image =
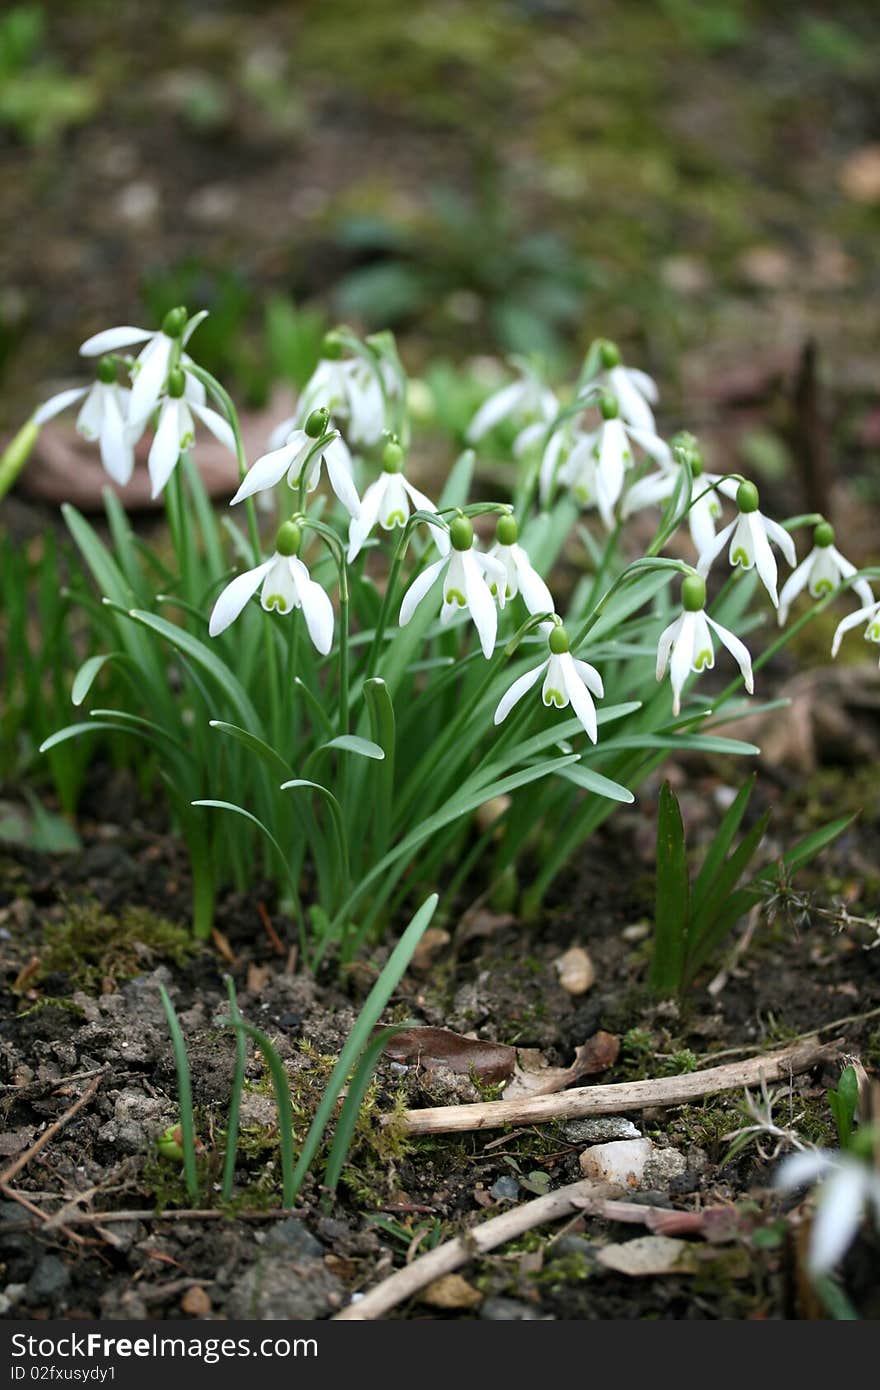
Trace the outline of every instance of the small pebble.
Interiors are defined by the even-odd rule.
[[[564,1137],[574,1143],[596,1144],[616,1140],[641,1139],[641,1133],[629,1119],[621,1116],[600,1116],[568,1121],[563,1126]]]
[[[568,993],[576,996],[586,993],[594,984],[596,976],[595,967],[587,951],[583,947],[576,946],[571,948],[556,960],[555,964],[561,986]]]
[[[511,1176],[501,1176],[492,1186],[490,1190],[492,1196],[499,1200],[512,1200],[516,1199],[519,1193],[519,1184],[517,1180]]]
[[[640,1186],[646,1167],[654,1152],[654,1145],[650,1139],[639,1138],[596,1145],[585,1150],[580,1156],[580,1168],[585,1177],[612,1184],[624,1188],[634,1189]]]
[[[637,922],[629,925],[623,928],[621,932],[622,939],[630,943],[637,943],[645,939],[650,935],[651,929],[650,925],[645,922]]]
[[[484,1303],[480,1312],[480,1318],[484,1320],[541,1320],[541,1315],[539,1311],[526,1304],[510,1298],[500,1297],[490,1297]]]
[[[182,1311],[191,1316],[198,1317],[207,1316],[212,1310],[211,1300],[205,1290],[200,1286],[195,1286],[185,1291],[182,1297],[180,1306]]]

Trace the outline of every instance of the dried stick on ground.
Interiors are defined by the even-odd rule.
[[[474,1258],[538,1226],[567,1217],[581,1210],[580,1202],[609,1192],[608,1188],[591,1180],[581,1180],[481,1223],[464,1235],[442,1245],[420,1257],[379,1284],[356,1303],[351,1305],[335,1316],[334,1320],[373,1320],[381,1317],[435,1280],[454,1271]]]
[[[773,1053],[696,1072],[643,1081],[573,1088],[558,1094],[522,1099],[409,1110],[393,1122],[410,1134],[466,1132],[500,1127],[511,1124],[532,1124],[597,1115],[623,1113],[644,1108],[675,1106],[715,1093],[784,1080],[836,1055],[841,1045],[837,1043],[821,1045],[814,1037]]]

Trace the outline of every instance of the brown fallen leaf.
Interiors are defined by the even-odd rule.
[[[442,1276],[430,1284],[421,1292],[421,1301],[433,1307],[443,1309],[464,1309],[477,1307],[482,1301],[483,1295],[456,1272]]]
[[[649,1235],[619,1244],[605,1246],[596,1256],[598,1263],[611,1270],[633,1277],[653,1276],[667,1274],[695,1274],[697,1266],[693,1247],[685,1241],[659,1235]]]
[[[611,1067],[617,1059],[620,1048],[619,1037],[600,1029],[584,1044],[576,1049],[574,1062],[567,1068],[550,1067],[544,1054],[536,1049],[517,1049],[517,1065],[513,1078],[504,1091],[505,1100],[556,1093],[577,1082],[585,1076],[597,1074]]]
[[[507,1081],[514,1073],[516,1062],[516,1049],[511,1046],[469,1038],[441,1028],[427,1026],[400,1030],[385,1046],[385,1054],[394,1061],[431,1070],[443,1067],[457,1074],[474,1075],[484,1082],[497,1083]]]
[[[248,967],[247,976],[247,989],[249,993],[258,995],[262,992],[269,980],[271,972],[268,966],[251,962]]]
[[[424,933],[413,954],[409,969],[413,973],[419,975],[427,974],[432,968],[435,960],[438,955],[451,941],[450,933],[443,928],[435,927],[429,927]]]
[[[454,934],[454,945],[456,950],[460,950],[462,946],[470,940],[488,938],[496,932],[516,924],[517,918],[512,913],[495,913],[477,903],[462,915]]]

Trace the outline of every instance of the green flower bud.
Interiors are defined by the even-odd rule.
[[[186,326],[188,315],[186,307],[179,306],[167,312],[162,324],[162,332],[168,337],[176,339],[181,336]]]
[[[167,383],[167,387],[168,395],[174,399],[179,399],[183,397],[185,390],[186,383],[184,371],[179,367],[174,367],[169,373]]]
[[[690,431],[681,431],[676,434],[671,441],[671,446],[674,459],[680,466],[689,463],[693,476],[698,477],[703,471],[703,462],[699,444],[695,436]]]
[[[742,513],[753,513],[759,509],[759,495],[758,490],[753,483],[745,481],[739,485],[736,496],[737,509]]]
[[[681,599],[683,608],[688,612],[699,612],[705,607],[706,599],[706,589],[705,580],[697,574],[690,574],[683,579],[681,591]]]
[[[340,334],[337,330],[330,330],[324,337],[321,344],[320,354],[323,359],[330,360],[339,360],[342,356],[344,346],[342,338]]]
[[[621,354],[618,347],[613,341],[607,340],[603,340],[600,347],[599,353],[601,364],[604,369],[609,370],[621,364]]]
[[[179,1162],[183,1160],[182,1132],[180,1124],[176,1124],[168,1127],[159,1138],[156,1146],[160,1157],[173,1161]]]
[[[570,639],[564,627],[559,624],[551,630],[548,640],[551,653],[555,655],[562,655],[570,650]]]
[[[111,355],[100,358],[97,369],[97,377],[99,381],[106,385],[110,385],[115,383],[117,379],[117,366],[115,360]]]
[[[619,416],[619,405],[616,397],[611,392],[603,392],[600,398],[599,405],[602,416],[605,421],[609,421],[615,419]]]
[[[519,530],[517,521],[512,515],[506,514],[499,518],[496,528],[496,539],[501,545],[508,546],[515,544],[518,540]]]
[[[311,439],[318,439],[326,433],[329,422],[329,412],[324,406],[311,412],[304,425],[305,432]]]
[[[467,551],[471,549],[474,536],[472,522],[465,516],[457,516],[452,522],[450,529],[450,537],[452,545],[457,551]]]
[[[815,527],[813,536],[815,547],[824,548],[834,545],[835,539],[835,532],[833,526],[824,520]]]
[[[286,557],[297,556],[300,549],[302,538],[301,528],[298,523],[292,520],[287,520],[279,529],[275,538],[275,549],[278,554]]]
[[[382,455],[382,470],[392,474],[402,472],[404,458],[404,450],[396,439],[391,439],[385,444]]]

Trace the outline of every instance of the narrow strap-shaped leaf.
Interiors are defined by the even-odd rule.
[[[274,774],[289,778],[293,771],[289,763],[283,758],[264,740],[247,730],[225,721],[211,719],[208,727],[218,730],[234,739],[250,751],[256,754]]]
[[[192,806],[225,810],[241,816],[255,826],[265,837],[275,850],[286,879],[290,888],[300,934],[301,950],[305,953],[306,942],[304,922],[299,893],[299,887],[290,870],[286,855],[275,837],[265,824],[250,811],[234,803],[222,800],[210,799],[197,799],[192,802]]]
[[[129,615],[133,621],[165,638],[170,644],[189,657],[209,675],[234,707],[243,726],[256,733],[261,733],[262,727],[258,714],[249,697],[235,675],[225,663],[199,639],[157,615],[134,609]]]
[[[335,1192],[351,1145],[360,1111],[376,1065],[388,1041],[406,1025],[398,1024],[384,1028],[371,1039],[361,1055],[354,1074],[349,1082],[345,1099],[336,1123],[333,1141],[326,1165],[324,1183],[331,1192]]]
[[[682,983],[686,949],[689,908],[689,886],[684,832],[679,804],[667,780],[661,787],[657,820],[655,928],[649,981],[654,992],[661,995],[670,995],[678,992]]]
[[[171,1038],[177,1076],[179,1117],[182,1145],[184,1174],[188,1194],[195,1203],[198,1199],[199,1189],[196,1161],[195,1137],[190,1069],[185,1043],[177,1014],[165,987],[160,982],[159,991]]]
[[[127,660],[125,653],[119,652],[98,653],[86,659],[80,667],[75,675],[71,690],[71,703],[78,708],[85,700],[95,680],[106,663],[113,661]]]
[[[699,915],[700,908],[714,880],[716,874],[726,858],[738,830],[755,785],[756,774],[752,773],[737,794],[726,812],[707,852],[700,870],[693,885],[692,908],[695,918]]]
[[[294,1174],[293,1143],[293,1112],[289,1086],[283,1063],[270,1039],[263,1031],[243,1021],[240,1016],[234,1016],[225,1023],[238,1032],[242,1032],[255,1042],[263,1055],[272,1083],[277,1108],[282,1177],[283,1204],[285,1208],[293,1208],[298,1189]]]
[[[755,854],[765,834],[771,816],[768,809],[747,833],[733,852],[718,870],[701,904],[699,915],[692,915],[688,948],[688,967],[694,969],[706,960],[707,952],[704,942],[712,932],[714,921],[724,907]]]
[[[578,762],[562,769],[558,775],[576,785],[596,794],[624,804],[634,803],[634,794],[625,787]]]

